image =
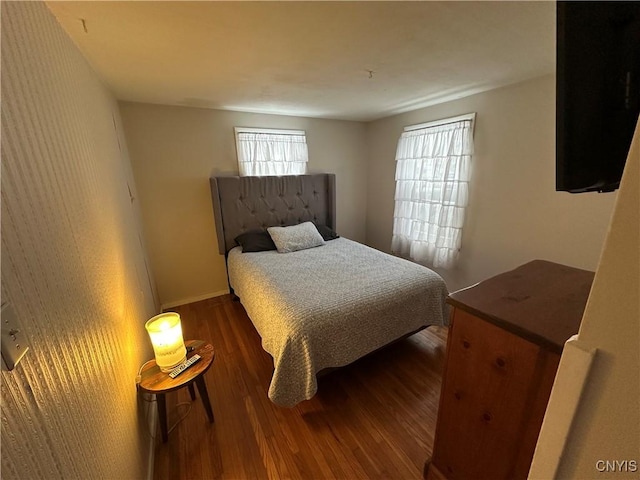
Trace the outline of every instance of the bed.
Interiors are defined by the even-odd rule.
[[[343,237],[327,240],[321,246],[285,253],[274,250],[244,253],[234,240],[241,234],[276,226],[299,225],[310,221],[319,227],[335,228],[335,177],[332,173],[295,176],[265,177],[212,176],[210,180],[219,249],[226,257],[230,288],[239,298],[261,338],[263,348],[273,357],[274,369],[268,397],[278,405],[290,407],[313,396],[317,390],[316,374],[327,369],[344,366],[388,344],[431,325],[444,325],[446,321],[445,300],[448,293],[443,278],[427,268],[381,252]]]

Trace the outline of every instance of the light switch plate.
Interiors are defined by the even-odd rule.
[[[1,326],[0,332],[1,344],[1,352],[3,363],[3,369],[13,370],[18,363],[22,358],[29,348],[25,341],[25,337],[19,326],[14,312],[10,304],[6,303],[1,306],[1,314],[0,318]]]

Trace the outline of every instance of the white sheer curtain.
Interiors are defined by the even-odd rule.
[[[306,138],[304,132],[289,133],[257,132],[248,132],[236,131],[236,136],[239,170],[241,176],[292,175],[305,174],[308,157]]]
[[[465,209],[468,199],[468,185],[470,173],[470,162],[473,151],[472,119],[407,131],[402,134],[397,147],[396,160],[396,186],[392,249],[394,253],[431,266],[447,268],[455,264],[460,248]]]

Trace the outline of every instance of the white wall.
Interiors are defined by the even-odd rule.
[[[209,183],[211,171],[237,173],[234,126],[301,129],[306,131],[309,154],[309,172],[335,172],[337,179],[337,231],[341,235],[360,241],[365,239],[366,184],[362,172],[365,166],[364,124],[356,122],[338,121],[271,115],[254,114],[185,107],[175,107],[123,102],[120,107],[142,207],[144,226],[161,302],[165,306],[173,306],[226,292],[228,288],[223,256],[218,254]]]
[[[2,2],[2,217],[2,301],[12,305],[30,349],[15,370],[0,372],[2,392],[1,465],[3,479],[102,478],[145,478],[150,453],[148,432],[138,408],[134,379],[141,364],[153,354],[143,323],[155,310],[134,208],[130,201],[128,187],[136,194],[123,137],[118,136],[119,117],[117,104],[42,2]]]
[[[549,76],[380,120],[367,125],[368,169],[367,221],[367,243],[386,252],[390,250],[394,201],[395,148],[404,126],[477,111],[474,140],[475,148],[469,205],[464,228],[459,266],[451,270],[440,270],[451,292],[537,258],[591,270],[595,270],[615,199],[616,193],[599,194],[595,193],[575,195],[555,191],[555,77]]]
[[[596,352],[587,381],[582,392],[572,387],[576,373],[576,362],[569,361],[574,355],[565,355],[572,345],[567,345],[560,364],[533,461],[530,479],[569,478],[639,478],[640,469],[640,204],[640,121],[627,162],[609,231],[577,339],[582,349]],[[567,414],[575,413],[569,432],[557,428],[567,420]],[[566,405],[580,398],[575,412],[566,412]]]

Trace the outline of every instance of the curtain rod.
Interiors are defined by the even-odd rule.
[[[440,126],[446,125],[466,120],[471,121],[472,131],[475,123],[476,112],[471,113],[462,115],[438,120],[419,124],[412,125],[404,127],[403,131],[406,132],[421,129]]]
[[[306,132],[303,130],[284,130],[259,128],[239,127],[234,127],[236,135],[239,133],[248,133],[267,134],[290,135],[306,135]]]

